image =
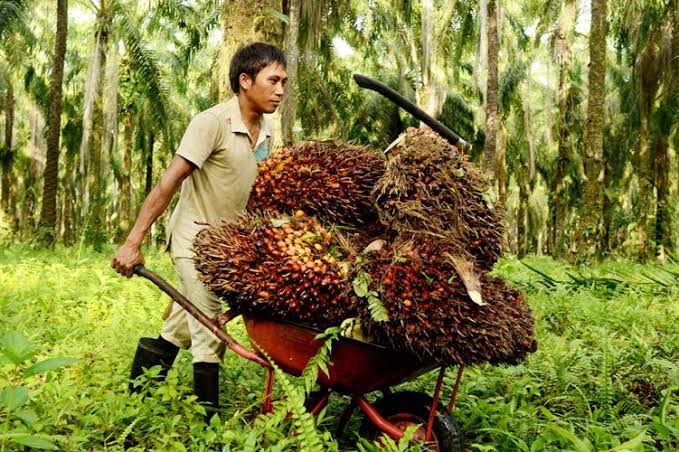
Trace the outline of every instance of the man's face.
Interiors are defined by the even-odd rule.
[[[284,88],[287,81],[287,74],[285,68],[276,62],[268,65],[258,72],[254,81],[248,76],[242,73],[240,80],[241,86],[241,90],[250,102],[259,113],[274,113],[281,101],[284,93]]]

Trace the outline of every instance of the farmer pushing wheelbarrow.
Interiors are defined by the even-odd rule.
[[[286,80],[284,55],[267,44],[254,44],[237,52],[229,72],[236,98],[200,114],[193,120],[167,173],[146,201],[127,243],[117,252],[112,265],[123,275],[137,274],[153,282],[174,300],[158,339],[142,338],[131,369],[133,381],[146,368],[160,364],[165,375],[180,348],[192,347],[194,356],[194,388],[199,401],[209,406],[208,417],[218,409],[218,368],[225,346],[242,357],[263,366],[267,372],[262,412],[272,412],[271,394],[276,370],[299,377],[324,345],[319,334],[325,329],[337,343],[327,350],[329,360],[315,380],[321,391],[309,395],[306,404],[311,414],[318,414],[327,404],[331,391],[351,398],[339,423],[340,432],[356,408],[365,414],[364,434],[375,439],[384,433],[396,440],[403,437],[408,427],[418,425],[413,438],[439,450],[462,451],[459,432],[452,416],[464,366],[482,363],[515,364],[535,349],[533,317],[522,295],[488,273],[499,256],[502,233],[501,217],[483,198],[483,177],[467,159],[468,143],[394,91],[373,79],[354,74],[358,86],[379,92],[432,128],[408,129],[381,156],[365,147],[339,143],[307,142],[286,148],[257,165],[268,154],[270,134],[261,114],[276,111]],[[179,291],[145,267],[139,249],[145,232],[168,204],[180,181],[184,180],[180,200],[170,222],[168,246],[180,280]],[[433,396],[418,392],[392,392],[392,387],[434,368],[439,369]],[[253,351],[236,342],[225,329],[226,323],[242,315]],[[440,401],[446,369],[456,365],[457,375],[447,408]],[[373,405],[365,395],[378,391],[384,395]],[[230,309],[222,314],[218,297],[228,302]],[[219,183],[232,188],[220,197]]]
[[[192,300],[201,311],[214,318],[221,310],[221,302],[198,280],[193,261],[192,243],[197,233],[208,224],[221,219],[234,220],[244,209],[257,174],[257,163],[268,156],[272,144],[273,125],[265,115],[275,112],[282,99],[287,81],[285,56],[277,47],[263,43],[253,43],[238,50],[230,62],[229,79],[235,97],[198,114],[192,119],[170,164],[158,183],[146,197],[135,223],[125,242],[113,256],[112,266],[119,273],[131,278],[135,265],[144,263],[141,247],[145,236],[155,221],[165,210],[181,184],[180,199],[169,221],[167,246],[179,278],[179,292]],[[207,407],[210,417],[219,407],[219,364],[224,352],[224,343],[177,304],[172,302],[165,313],[163,326],[157,338],[140,338],[132,365],[130,391],[137,391],[134,380],[143,373],[143,369],[158,365],[162,366],[161,379],[165,376],[175,359],[180,348],[191,348],[193,356],[194,388],[198,401]]]

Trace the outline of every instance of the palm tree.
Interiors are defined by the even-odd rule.
[[[498,123],[498,54],[499,50],[498,23],[498,17],[497,4],[495,0],[488,0],[488,12],[487,16],[488,24],[487,30],[488,38],[488,56],[487,60],[488,64],[488,73],[486,93],[487,93],[486,104],[486,138],[483,163],[486,171],[493,175],[496,180],[498,176],[497,149],[498,143],[497,139]],[[502,190],[499,183],[498,187],[500,193]]]
[[[223,37],[219,57],[219,61],[216,73],[218,79],[219,99],[223,100],[229,96],[231,92],[228,74],[231,59],[239,47],[245,43],[255,41],[265,41],[280,46],[283,40],[283,30],[280,14],[269,14],[270,11],[283,11],[281,0],[224,0],[222,10]]]
[[[57,0],[57,9],[56,13],[57,23],[55,49],[53,58],[50,93],[50,110],[48,126],[47,155],[44,177],[43,196],[40,217],[41,234],[43,242],[49,245],[54,244],[56,220],[56,199],[58,180],[59,146],[61,123],[61,102],[64,67],[64,61],[66,46],[68,19],[67,11],[68,7],[68,0]]]
[[[289,13],[288,11],[289,22],[287,26],[285,37],[285,50],[287,62],[287,67],[288,81],[286,86],[286,90],[280,110],[282,135],[282,141],[284,146],[290,145],[293,140],[293,129],[296,117],[296,111],[298,86],[298,69],[300,56],[299,41],[301,0],[291,0],[289,3]]]
[[[0,179],[0,209],[11,218],[14,216],[15,203],[11,201],[12,195],[15,190],[15,178],[13,165],[15,160],[14,139],[16,96],[14,87],[15,81],[14,68],[20,67],[25,48],[34,40],[27,23],[26,15],[29,3],[25,0],[0,0],[0,57],[0,87],[4,84],[4,101],[2,105],[4,112],[5,126],[4,139],[0,149],[0,171],[2,175]]]
[[[584,173],[586,177],[580,212],[580,224],[578,228],[578,256],[592,255],[600,251],[596,249],[600,243],[601,230],[600,223],[602,207],[602,172],[605,88],[607,21],[607,7],[606,0],[593,0],[591,6],[590,56],[589,75],[588,114],[585,137]]]
[[[671,116],[663,113],[665,103],[673,103],[675,88],[679,79],[678,45],[679,39],[679,6],[676,2],[666,1],[646,5],[633,2],[624,8],[618,2],[614,19],[615,35],[619,50],[633,69],[637,102],[636,109],[631,111],[630,120],[632,126],[638,125],[639,137],[635,158],[638,167],[637,174],[639,189],[636,211],[636,222],[640,243],[638,254],[643,259],[650,253],[649,217],[653,207],[654,186],[661,190],[655,190],[656,230],[656,254],[664,254],[666,232],[669,228],[667,224],[665,178],[666,165],[659,172],[653,169],[656,161],[665,162],[665,155],[656,156],[656,151],[662,154],[668,152],[663,142],[668,140],[673,128],[665,126],[672,123]]]

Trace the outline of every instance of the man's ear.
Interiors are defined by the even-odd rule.
[[[244,73],[241,73],[239,77],[239,82],[241,90],[249,90],[252,85],[252,80],[250,76]]]

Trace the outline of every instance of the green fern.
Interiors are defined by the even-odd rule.
[[[324,340],[324,342],[317,352],[308,362],[302,374],[306,394],[309,394],[317,381],[319,369],[328,377],[329,373],[328,365],[332,364],[330,358],[332,348],[332,344],[340,335],[340,327],[330,327],[315,337],[316,340]]]
[[[389,319],[388,313],[385,307],[378,297],[378,292],[369,290],[370,284],[373,282],[371,277],[366,271],[360,271],[352,282],[353,288],[356,295],[367,300],[369,311],[373,320],[377,322],[388,321]]]
[[[273,368],[277,379],[286,397],[285,411],[289,411],[291,413],[294,425],[295,425],[300,448],[301,451],[313,451],[324,450],[323,442],[319,433],[316,428],[315,422],[313,416],[307,412],[305,405],[306,397],[303,389],[294,385],[287,376],[266,353],[263,353]]]

